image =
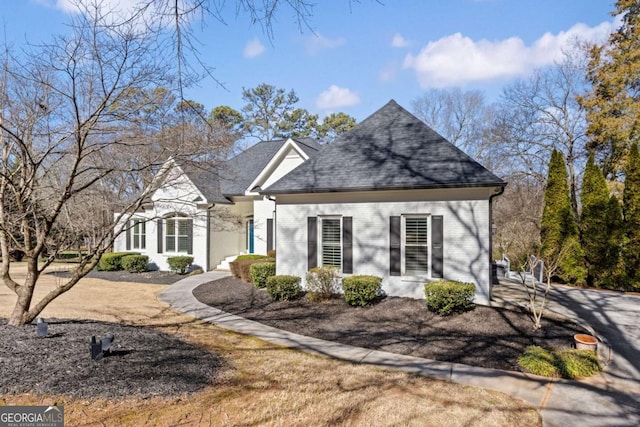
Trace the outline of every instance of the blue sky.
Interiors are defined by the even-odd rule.
[[[264,82],[287,90],[294,89],[300,98],[299,106],[321,116],[342,110],[360,121],[393,98],[408,109],[412,101],[430,88],[483,89],[489,101],[496,99],[503,87],[515,79],[526,76],[535,68],[548,65],[560,57],[562,48],[575,38],[602,42],[615,27],[615,20],[609,13],[615,8],[610,0],[318,0],[309,23],[312,30],[298,27],[290,11],[283,8],[276,20],[271,41],[259,26],[251,26],[246,15],[235,16],[234,0],[227,0],[226,24],[208,18],[206,26],[195,23],[195,33],[200,42],[201,58],[214,69],[213,75],[224,87],[207,78],[186,92],[187,97],[204,104],[207,110],[219,105],[228,105],[239,110],[243,106],[242,87],[250,88]],[[17,48],[26,42],[37,43],[45,41],[53,34],[63,32],[70,13],[69,0],[0,0],[4,41]],[[107,0],[124,8],[137,0]]]

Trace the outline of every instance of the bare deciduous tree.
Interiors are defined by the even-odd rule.
[[[136,20],[120,21],[98,4],[86,6],[82,13],[74,16],[69,34],[55,38],[50,43],[31,47],[22,57],[5,53],[0,94],[0,143],[2,147],[2,164],[0,172],[0,248],[2,252],[1,279],[18,297],[9,321],[13,326],[30,322],[54,299],[70,289],[95,266],[99,258],[116,237],[114,224],[131,216],[155,188],[149,178],[169,156],[191,159],[198,156],[203,145],[192,139],[165,146],[157,141],[157,135],[140,134],[139,119],[120,107],[132,92],[170,84],[174,76],[156,34],[144,31]],[[57,286],[38,301],[32,301],[38,279],[51,262],[56,251],[80,245],[85,246],[86,256],[74,270],[71,278]],[[27,269],[25,280],[17,282],[10,271],[10,253],[13,249],[22,251]],[[116,222],[112,219],[116,202],[119,206]]]

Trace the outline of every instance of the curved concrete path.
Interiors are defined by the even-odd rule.
[[[192,294],[193,289],[200,285],[230,275],[225,272],[209,272],[186,278],[170,286],[159,294],[158,299],[175,309],[232,331],[256,337],[273,344],[352,362],[398,370],[462,384],[481,387],[506,393],[527,402],[540,411],[545,426],[640,426],[640,396],[614,389],[607,389],[595,381],[583,382],[563,380],[554,380],[512,372],[481,368],[355,347],[305,336],[281,330],[233,315],[199,302]]]

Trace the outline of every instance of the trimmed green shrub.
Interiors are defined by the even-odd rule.
[[[274,249],[267,251],[267,257],[276,259],[276,250]]]
[[[276,272],[276,264],[272,262],[258,262],[249,266],[250,275],[253,283],[256,287],[260,288],[264,288],[269,277],[275,276]]]
[[[246,254],[244,255],[240,255],[233,261],[229,263],[230,271],[233,276],[237,278],[241,278],[238,262],[249,260],[263,259],[268,257],[264,255],[252,254]]]
[[[345,300],[348,304],[356,306],[365,306],[377,298],[381,295],[381,286],[382,278],[376,276],[366,275],[356,275],[342,278],[342,287]]]
[[[461,312],[470,310],[475,307],[473,300],[475,292],[475,285],[471,283],[466,283],[455,281],[440,280],[440,281],[429,282],[425,284],[424,289],[427,307],[431,311],[443,316],[447,316],[455,312]]]
[[[315,301],[327,299],[338,293],[339,280],[340,278],[338,270],[334,267],[314,267],[306,275],[306,284],[307,296],[310,300]]]
[[[191,256],[176,256],[167,258],[167,260],[170,270],[178,273],[179,274],[185,274],[190,266],[193,262],[194,258]]]
[[[138,273],[147,271],[149,257],[145,255],[127,255],[121,258],[121,264],[123,269],[131,273]]]
[[[266,288],[272,300],[277,301],[285,301],[294,299],[299,296],[302,290],[300,285],[301,279],[300,277],[287,275],[276,275],[268,278],[266,284]]]
[[[599,373],[602,369],[595,351],[589,350],[563,350],[553,351],[537,346],[529,346],[523,355],[519,357],[518,362],[523,369],[534,374],[549,377],[556,378],[560,377],[570,379],[585,378]]]
[[[102,255],[98,264],[98,270],[103,271],[118,271],[123,270],[122,262],[122,258],[126,256],[137,255],[141,254],[138,252],[112,252],[108,253],[105,253]]]
[[[259,263],[268,263],[273,262],[270,258],[265,257],[258,259],[250,259],[238,261],[236,267],[238,271],[240,279],[246,283],[253,283],[251,275],[250,270],[251,265]]]

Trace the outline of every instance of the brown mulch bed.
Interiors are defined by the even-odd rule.
[[[170,285],[188,276],[168,271],[161,271],[157,270],[138,273],[131,273],[127,271],[104,271],[92,270],[84,277],[94,278],[111,281],[165,285]],[[72,274],[71,271],[54,271],[46,274],[51,274],[57,277],[70,278]]]
[[[573,342],[573,334],[588,332],[571,322],[548,318],[543,318],[541,330],[534,330],[531,318],[525,310],[495,308],[480,306],[469,312],[443,317],[428,311],[424,300],[395,297],[387,297],[368,307],[351,307],[340,296],[324,302],[311,302],[305,297],[285,302],[273,302],[265,290],[256,288],[233,277],[229,277],[204,284],[194,289],[193,294],[201,302],[239,316],[281,329],[304,335],[355,346],[437,360],[490,368],[518,371],[517,359],[530,344],[554,349],[569,348]]]
[[[35,323],[20,327],[8,326],[5,319],[0,319],[0,394],[36,393],[45,395],[58,394],[86,398],[104,397],[117,398],[135,395],[145,398],[156,396],[178,396],[199,391],[213,382],[223,361],[220,357],[197,346],[181,340],[177,337],[149,328],[95,321],[49,319],[49,329],[47,337],[37,337]],[[110,332],[115,336],[111,353],[100,360],[92,360],[90,352],[90,337],[95,335],[98,339]]]

